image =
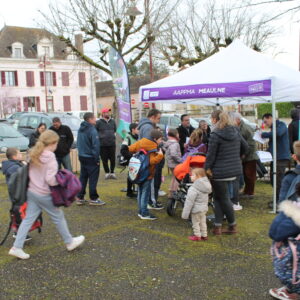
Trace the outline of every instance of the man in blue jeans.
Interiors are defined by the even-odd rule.
[[[97,186],[100,170],[100,146],[99,137],[95,127],[96,119],[93,113],[88,112],[84,114],[84,120],[81,124],[80,128],[78,132],[77,143],[80,165],[81,163],[80,177],[80,181],[82,185],[82,188],[79,194],[78,193],[77,205],[82,205],[88,202],[84,199],[87,183],[89,180],[90,205],[96,205],[100,206],[105,204],[105,202],[99,199],[99,196],[97,192]]]

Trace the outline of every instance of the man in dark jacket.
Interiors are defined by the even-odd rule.
[[[77,205],[81,205],[86,203],[84,197],[87,184],[89,180],[90,205],[102,205],[106,203],[100,200],[97,191],[97,185],[99,176],[100,168],[100,148],[99,137],[97,132],[95,128],[96,119],[93,113],[89,112],[84,114],[84,120],[81,124],[80,128],[78,132],[77,141],[78,153],[81,166],[80,173],[80,180],[82,185],[82,189],[78,195]]]
[[[179,134],[179,142],[180,146],[181,154],[184,155],[184,152],[185,144],[187,144],[187,140],[195,129],[190,124],[190,118],[187,114],[183,114],[181,117],[181,124],[177,129],[177,130]]]
[[[290,156],[290,149],[288,131],[286,124],[282,121],[276,120],[276,134],[277,156],[277,169],[276,171],[277,177],[276,198],[278,202],[281,185],[282,180],[284,176],[286,168],[289,166]],[[269,132],[263,132],[261,136],[269,139],[269,145],[268,150],[273,156],[273,118],[271,113],[264,114],[262,119],[265,125],[272,130]],[[271,163],[271,170],[270,174],[271,178],[271,182],[273,185],[273,163]]]
[[[100,144],[100,154],[104,169],[106,174],[104,179],[116,179],[116,176],[114,172],[115,167],[116,149],[116,138],[115,134],[117,129],[115,121],[111,117],[111,109],[105,108],[102,111],[102,116],[96,123],[96,128],[98,132],[99,136]],[[110,166],[109,168],[108,161],[110,161]]]
[[[299,124],[300,116],[300,108],[294,108],[296,109],[292,109],[291,114],[292,121],[288,126],[289,139],[290,143],[290,148],[292,154],[293,152],[293,146],[294,142],[300,140]]]
[[[57,148],[55,152],[56,157],[58,164],[59,169],[60,169],[62,164],[65,169],[72,171],[72,168],[70,156],[70,150],[72,146],[74,139],[71,129],[66,125],[62,125],[61,121],[58,117],[54,117],[52,121],[54,123],[53,124],[49,129],[54,131],[58,134],[59,138],[59,140]]]

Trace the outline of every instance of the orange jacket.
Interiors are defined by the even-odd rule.
[[[135,153],[142,149],[146,151],[150,151],[158,148],[158,146],[155,142],[145,138],[144,138],[129,146],[129,150],[131,153]],[[150,175],[147,179],[151,179],[154,177],[155,173],[155,165],[156,165],[163,159],[164,155],[161,153],[155,152],[153,152],[149,154],[150,165],[149,168]]]

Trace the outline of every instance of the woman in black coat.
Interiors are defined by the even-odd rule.
[[[32,148],[36,143],[41,133],[43,133],[47,128],[46,124],[44,123],[40,123],[37,128],[31,135],[29,141],[30,139],[29,144],[29,148]]]
[[[236,233],[236,222],[232,203],[230,199],[228,188],[228,181],[234,181],[237,177],[242,175],[242,169],[241,156],[245,154],[248,150],[248,146],[246,142],[240,134],[238,128],[234,126],[226,111],[219,115],[219,120],[216,125],[210,136],[208,149],[208,153],[206,159],[205,168],[209,177],[211,178],[215,208],[215,225],[213,233],[220,236],[223,233],[232,234]],[[228,230],[222,230],[222,224],[224,216],[225,215],[229,225]]]

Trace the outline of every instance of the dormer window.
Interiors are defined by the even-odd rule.
[[[24,57],[23,52],[23,44],[22,44],[18,42],[12,44],[12,57],[15,58],[22,58]]]
[[[52,41],[47,38],[44,38],[40,40],[37,46],[37,50],[38,54],[39,57],[43,57],[46,56],[48,58],[52,58],[54,55],[53,45]]]
[[[43,52],[46,57],[49,57],[50,55],[50,47],[48,46],[42,46]]]

